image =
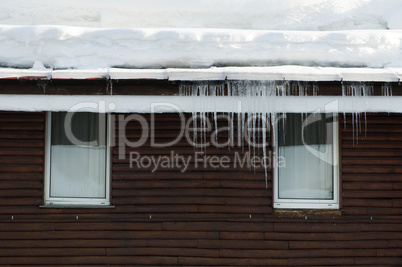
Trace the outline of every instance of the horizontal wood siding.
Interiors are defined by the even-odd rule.
[[[99,79],[88,79],[84,80],[78,79],[65,80],[67,79],[37,80],[11,79],[9,80],[0,80],[0,94],[24,94],[47,95],[179,95],[180,87],[181,83],[190,84],[192,82],[184,81],[155,80],[149,79],[125,79],[121,80]],[[342,84],[339,82],[326,81],[320,82],[310,82],[288,81],[292,89],[288,93],[294,95],[299,95],[298,86],[301,85],[306,90],[303,94],[313,95],[313,86],[317,86],[318,91],[314,92],[318,95],[327,96],[342,95]],[[376,82],[372,83],[368,82],[365,84],[373,87],[372,95],[381,96],[384,84],[383,82]],[[402,95],[402,85],[396,82],[386,83],[387,86],[392,86],[392,95],[397,96]],[[224,81],[208,81],[208,84],[228,84]],[[344,81],[344,85],[352,84]],[[200,83],[196,81],[194,84]]]
[[[402,141],[401,137],[402,127],[402,115],[396,114],[367,114],[367,121],[362,114],[356,126],[356,116],[346,116],[346,127],[341,126],[342,132],[342,191],[343,207],[342,212],[346,215],[402,215]]]
[[[246,154],[249,148],[194,149],[185,139],[181,139],[173,148],[155,148],[146,143],[141,148],[133,149],[125,146],[126,159],[119,159],[119,142],[123,137],[117,133],[119,121],[115,122],[117,129],[113,136],[116,144],[112,149],[112,203],[116,208],[98,209],[39,208],[43,201],[43,177],[45,113],[18,113],[0,112],[0,264],[6,266],[38,265],[43,266],[237,266],[321,266],[325,265],[346,266],[402,266],[402,220],[400,215],[401,183],[399,168],[400,150],[391,145],[398,145],[399,115],[369,115],[367,137],[360,136],[359,144],[353,144],[351,127],[341,128],[342,197],[343,203],[342,214],[322,212],[278,212],[272,210],[272,172],[269,168],[266,183],[263,169],[237,168],[220,169],[209,166],[196,166],[193,159],[189,169],[182,173],[179,169],[159,169],[154,172],[148,168],[130,167],[129,152],[135,152],[149,156],[169,155],[172,150],[181,155],[194,156],[194,152],[203,152],[210,156],[216,155],[227,156],[231,161],[235,152]],[[155,140],[159,143],[173,140],[178,134],[178,115],[166,114],[156,116]],[[134,143],[140,135],[140,127],[134,120],[127,124],[126,134]],[[382,131],[380,126],[389,127],[395,131]],[[221,133],[222,141],[226,133]]]

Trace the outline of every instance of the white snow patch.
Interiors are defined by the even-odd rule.
[[[94,79],[109,78],[109,69],[105,68],[106,69],[96,69],[80,70],[74,69],[60,70],[56,70],[52,71],[52,75],[51,78],[54,79]]]
[[[52,70],[48,69],[43,70],[27,69],[18,69],[4,68],[0,68],[0,79],[20,79],[26,77],[37,79],[50,79],[51,77]]]
[[[297,113],[325,112],[332,113],[344,112],[348,113],[369,112],[385,112],[402,113],[402,96],[387,97],[379,96],[362,97],[342,96],[284,96],[272,97],[271,102],[276,104],[271,106],[267,105],[249,106],[246,104],[255,101],[260,101],[259,97],[218,97],[210,96],[197,98],[203,103],[202,111],[199,106],[194,106],[191,96],[142,96],[78,95],[3,95],[0,99],[0,110],[17,111],[27,111],[31,112],[42,111],[78,111],[100,112],[145,113],[184,112],[226,112],[245,113],[249,112],[254,113],[280,113],[284,112]],[[239,103],[243,103],[241,110],[239,112]],[[113,106],[113,110],[108,108]]]
[[[257,66],[294,65],[332,67],[372,67],[377,68],[402,66],[402,30],[374,30],[313,32],[303,31],[280,31],[213,29],[98,29],[63,26],[9,26],[1,25],[0,30],[0,64],[9,67],[31,67],[35,61],[40,61],[47,67],[62,69],[67,68],[93,69],[115,67],[144,68],[206,68],[212,66]]]
[[[169,76],[168,77],[167,70],[165,69],[127,69],[111,68],[109,73],[109,77],[112,79],[148,79],[163,80],[167,80]]]
[[[162,27],[183,28],[226,28],[249,29],[282,30],[340,30],[363,29],[402,29],[402,23],[401,16],[402,4],[400,0],[289,0],[221,0],[217,1],[209,0],[166,0],[117,0],[113,1],[105,0],[71,0],[67,1],[33,0],[0,1],[0,24],[19,25],[63,25],[102,28],[158,28]]]
[[[22,79],[25,77],[40,79],[110,79],[114,80],[127,79],[148,79],[159,80],[182,81],[203,81],[244,80],[277,81],[343,81],[366,82],[397,82],[401,80],[402,76],[402,68],[386,68],[382,69],[368,68],[345,68],[323,67],[289,66],[274,66],[272,67],[215,67],[203,69],[183,69],[179,68],[157,69],[121,69],[117,68],[91,69],[66,69],[62,70],[40,69],[33,68],[29,69],[0,68],[0,79],[11,78]]]

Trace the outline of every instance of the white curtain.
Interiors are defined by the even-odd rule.
[[[52,197],[72,197],[95,198],[104,198],[106,193],[105,178],[105,154],[106,150],[105,146],[99,147],[81,147],[69,145],[56,145],[51,147],[51,172],[50,195]]]
[[[326,118],[326,114],[319,114],[314,116],[321,116],[313,119],[313,123],[303,125],[303,121],[307,117],[299,114],[287,114],[285,120],[280,123],[278,134],[278,155],[285,159],[285,167],[278,167],[278,197],[281,199],[333,199],[333,161],[332,118]],[[304,134],[304,142],[303,144],[302,130]]]
[[[280,147],[278,153],[285,158],[286,166],[279,168],[279,198],[312,199],[333,199],[332,190],[333,187],[332,182],[332,165],[326,162],[332,162],[332,145],[310,145],[311,148],[321,152],[326,159],[315,156],[303,146],[292,146]]]
[[[79,198],[102,198],[106,197],[106,156],[105,135],[99,132],[99,130],[104,132],[104,127],[105,123],[99,123],[99,115],[92,113],[75,113],[70,124],[71,131],[76,139],[82,142],[88,142],[95,141],[95,145],[87,146],[73,144],[71,140],[67,137],[64,122],[67,112],[58,112],[52,114],[52,138],[50,172],[50,197]]]

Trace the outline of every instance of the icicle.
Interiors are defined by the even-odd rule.
[[[386,97],[387,103],[389,106],[389,97],[393,96],[392,95],[392,85],[389,83],[384,83],[381,87],[381,95],[385,97]],[[389,112],[388,113],[389,115]]]
[[[311,84],[304,82],[264,81],[226,81],[221,83],[215,82],[181,83],[180,88],[180,95],[192,97],[194,108],[192,113],[194,146],[198,147],[198,141],[203,148],[207,143],[207,129],[212,129],[207,116],[213,117],[215,131],[218,130],[218,120],[219,116],[216,111],[218,100],[214,103],[215,111],[207,110],[204,101],[209,95],[218,98],[221,96],[233,97],[233,102],[238,97],[242,97],[241,107],[236,111],[232,110],[227,112],[228,120],[228,149],[235,145],[242,147],[243,152],[246,140],[248,144],[248,154],[255,156],[262,151],[260,147],[262,144],[263,162],[265,173],[266,186],[268,186],[267,181],[268,170],[267,161],[267,132],[272,131],[273,145],[277,141],[276,130],[278,120],[284,120],[286,117],[285,103],[286,97],[290,95],[294,96],[303,97],[312,93],[313,96],[317,95],[318,87],[316,84]],[[343,86],[342,91],[344,96],[352,94],[366,95],[366,91],[363,91],[357,87]],[[278,102],[285,106],[279,107],[275,97],[284,98]],[[233,132],[236,130],[234,120],[237,115],[237,133]],[[278,116],[277,111],[278,107],[282,109],[281,116]],[[218,142],[218,137],[216,133],[214,141]],[[359,120],[353,114],[352,119]],[[238,140],[234,140],[236,135]],[[305,113],[300,115],[304,117]],[[285,127],[285,123],[281,124]]]
[[[347,96],[352,97],[352,103],[355,110],[357,110],[356,103],[355,99],[363,98],[364,100],[368,97],[373,95],[374,91],[374,88],[372,84],[360,83],[352,83],[346,84],[342,83],[342,96],[345,97]],[[367,133],[367,115],[365,111],[361,112],[353,111],[351,113],[352,121],[352,125],[353,143],[355,143],[355,138],[358,144],[358,136],[362,133],[361,118],[362,112],[364,116],[365,132],[365,137]],[[346,120],[345,111],[343,111],[344,117],[344,127],[346,127]],[[363,102],[364,105],[362,109],[367,110],[366,101]]]

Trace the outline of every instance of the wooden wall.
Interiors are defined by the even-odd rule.
[[[342,127],[342,140],[341,144],[342,150],[342,173],[343,191],[342,195],[343,199],[343,214],[348,215],[402,215],[402,116],[398,114],[367,114],[367,125],[365,125],[364,114],[361,114],[358,125],[353,127],[352,122],[356,123],[356,116],[347,116],[346,121],[346,128]],[[361,132],[356,138],[356,135],[360,130]]]
[[[336,265],[341,266],[402,266],[402,218],[401,214],[402,192],[401,146],[402,116],[385,114],[369,115],[367,122],[367,136],[360,135],[358,144],[353,144],[351,117],[347,117],[347,128],[341,127],[342,205],[341,212],[278,212],[272,210],[272,192],[271,173],[269,171],[267,189],[263,170],[198,168],[192,168],[184,173],[173,169],[154,172],[140,168],[129,168],[128,159],[118,159],[118,147],[113,147],[112,203],[116,208],[98,209],[69,209],[39,208],[43,201],[43,174],[45,113],[18,113],[0,112],[0,264],[10,266],[34,265],[81,266],[171,266],[175,265],[196,266],[261,266],[277,265],[310,266]],[[171,140],[178,132],[176,115],[157,115],[156,138],[158,142]],[[146,144],[135,151],[144,155],[169,154],[172,148],[165,149],[153,148]],[[194,149],[185,142],[180,142],[172,149],[179,154],[194,155]],[[233,155],[236,151],[246,154],[241,148],[207,150],[207,154]],[[139,135],[138,124],[130,123],[125,134],[134,141]]]

